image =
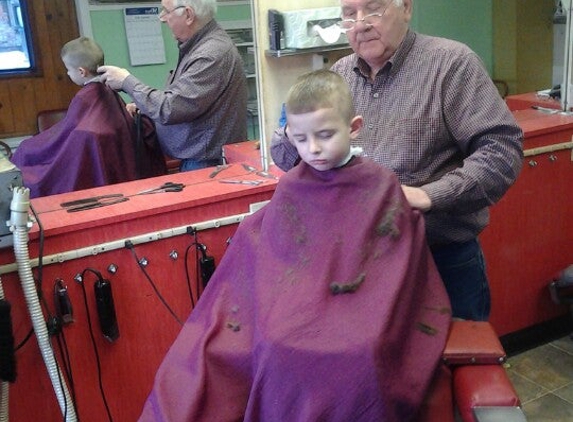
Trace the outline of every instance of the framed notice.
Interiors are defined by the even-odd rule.
[[[124,18],[129,51],[130,61],[132,66],[156,64],[161,64],[166,62],[165,50],[161,27],[161,23],[159,20],[159,7],[139,7],[135,8],[124,8]]]

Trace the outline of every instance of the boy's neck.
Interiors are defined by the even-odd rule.
[[[86,77],[86,79],[83,84],[84,86],[91,83],[99,83],[101,82],[100,77],[101,76],[97,74],[95,75],[90,75]]]
[[[337,168],[343,167],[345,165],[351,160],[353,156],[357,156],[361,154],[364,150],[360,147],[350,146],[348,153],[346,156],[336,167]]]

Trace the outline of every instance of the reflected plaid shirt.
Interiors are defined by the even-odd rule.
[[[160,143],[164,152],[172,157],[183,159],[204,160],[220,159],[223,144],[238,142],[247,139],[247,87],[242,58],[225,30],[213,19],[190,39],[179,45],[179,61],[176,69],[170,73],[165,87],[163,91],[145,85],[131,74],[123,83],[123,90],[129,94],[142,112],[154,121]]]

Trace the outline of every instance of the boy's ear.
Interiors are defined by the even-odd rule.
[[[86,77],[91,73],[85,68],[80,66],[78,69],[79,73],[82,77]]]
[[[357,115],[351,120],[350,125],[350,136],[353,140],[358,135],[363,126],[364,120],[362,116],[361,115]]]

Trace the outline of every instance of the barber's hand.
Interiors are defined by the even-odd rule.
[[[401,185],[402,189],[405,196],[408,202],[412,208],[418,209],[421,211],[426,211],[430,210],[432,205],[431,200],[425,191],[420,188]]]
[[[121,90],[123,85],[124,80],[131,74],[125,69],[114,66],[101,66],[97,68],[97,72],[101,74],[99,79],[104,83],[111,88],[115,90]]]
[[[131,116],[134,117],[138,109],[135,103],[129,103],[127,104],[126,105],[126,109]]]

